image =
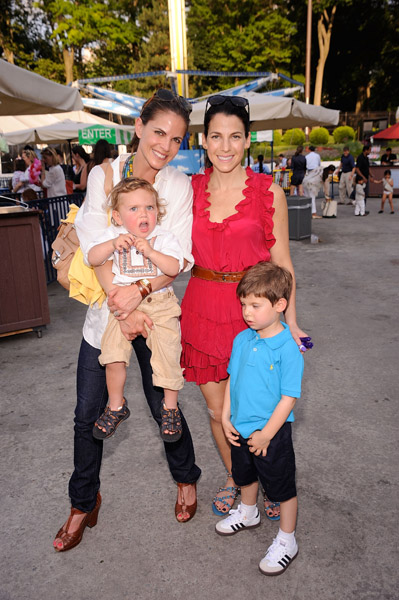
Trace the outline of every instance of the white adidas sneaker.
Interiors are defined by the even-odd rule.
[[[298,546],[295,540],[294,544],[290,544],[285,540],[277,536],[273,541],[266,554],[259,564],[259,569],[263,574],[271,576],[282,574],[296,557],[298,553]]]
[[[252,529],[258,527],[260,524],[260,514],[258,509],[256,509],[257,513],[254,518],[248,519],[241,507],[240,503],[237,508],[229,511],[229,516],[217,523],[215,527],[216,533],[226,536],[233,535],[246,529]]]

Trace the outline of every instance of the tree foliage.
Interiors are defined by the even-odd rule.
[[[284,144],[293,145],[300,145],[304,143],[306,139],[305,133],[300,129],[298,128],[294,128],[292,129],[288,129],[284,134],[282,137],[282,140]]]
[[[167,0],[29,0],[0,0],[0,56],[23,67],[31,69],[62,84],[72,79],[170,69],[170,57]],[[345,111],[396,108],[399,96],[399,79],[396,74],[399,55],[399,0],[313,0],[312,87],[315,94],[317,65],[320,58],[317,30],[321,22],[328,28],[326,17],[331,18],[333,7],[336,7],[332,24],[329,51],[318,71],[323,77],[319,87],[321,103]],[[251,0],[233,0],[223,3],[218,0],[187,0],[188,52],[189,67],[202,70],[279,71],[296,79],[304,80],[305,65],[307,0],[268,0],[262,2]],[[195,96],[243,83],[244,79],[205,77],[190,77],[190,95]],[[154,88],[168,84],[164,77],[114,82],[113,89],[148,96]]]
[[[321,145],[325,145],[328,143],[329,139],[329,133],[327,129],[323,127],[317,127],[319,128],[314,128],[311,132],[309,136],[309,140],[312,144]]]
[[[290,62],[291,48],[290,40],[296,29],[294,22],[288,19],[284,5],[281,1],[261,3],[253,0],[230,0],[227,4],[216,0],[191,0],[187,17],[188,36],[192,49],[192,59],[196,69],[205,70],[244,71],[250,70],[267,71],[274,71],[288,66]],[[199,93],[215,89],[215,77],[193,82]],[[229,88],[234,82],[225,78],[219,82]]]
[[[340,143],[352,141],[355,139],[355,132],[353,128],[349,126],[340,126],[336,128],[335,128],[333,132],[333,138],[335,143]]]

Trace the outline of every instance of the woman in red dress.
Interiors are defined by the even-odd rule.
[[[249,167],[245,169],[240,165],[246,148],[250,145],[250,126],[248,101],[242,97],[217,95],[209,98],[205,113],[203,145],[213,166],[202,175],[193,176],[192,183],[194,194],[192,239],[195,264],[182,304],[182,364],[185,369],[185,378],[198,384],[207,403],[212,433],[227,471],[227,482],[219,490],[213,504],[214,513],[223,515],[231,509],[237,494],[237,489],[231,476],[230,446],[222,429],[221,416],[227,377],[227,369],[234,337],[245,328],[240,303],[236,296],[237,285],[246,270],[257,262],[270,260],[286,268],[294,275],[289,249],[287,202],[283,190],[272,182],[272,177],[264,174],[255,174]],[[300,344],[299,337],[307,335],[296,326],[295,285],[284,317],[295,340]],[[267,515],[278,518],[278,513],[273,506]]]

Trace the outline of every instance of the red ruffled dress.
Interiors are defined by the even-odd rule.
[[[196,175],[191,179],[194,192],[193,215],[193,253],[196,265],[217,271],[242,271],[262,260],[266,261],[270,260],[270,249],[276,241],[273,232],[273,193],[268,190],[273,178],[264,174],[256,174],[250,168],[246,168],[247,180],[243,192],[244,198],[236,206],[237,212],[220,223],[211,222],[209,218],[209,193],[207,189],[212,168],[206,170],[204,175]],[[185,370],[184,375],[186,380],[202,384],[209,382],[218,382],[227,377],[227,369],[234,337],[246,327],[242,317],[241,305],[236,295],[237,283],[207,281],[199,278],[191,277],[182,302],[181,332],[182,336],[182,366]]]

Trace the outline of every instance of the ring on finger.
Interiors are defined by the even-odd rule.
[[[113,313],[114,317],[119,317],[120,315],[119,311],[116,311]]]

